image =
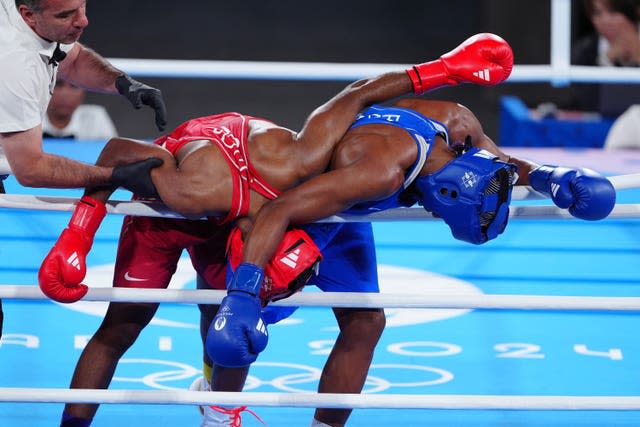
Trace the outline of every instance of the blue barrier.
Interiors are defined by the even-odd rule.
[[[613,123],[614,119],[610,118],[601,118],[591,113],[564,112],[553,117],[539,117],[528,109],[526,105],[519,98],[511,96],[501,98],[500,107],[499,141],[501,146],[538,147],[602,148],[608,132]]]

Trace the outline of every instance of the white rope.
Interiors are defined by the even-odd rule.
[[[0,194],[0,208],[30,210],[55,211],[72,212],[79,198],[48,196]],[[108,213],[114,214],[157,217],[176,218],[184,218],[180,215],[170,210],[162,202],[138,201],[127,201],[111,200],[106,203]]]
[[[614,187],[617,191],[627,189],[632,189],[640,187],[640,172],[635,174],[631,174],[614,176],[608,177],[608,178],[612,183]]]
[[[537,295],[512,295],[490,294],[475,295],[457,294],[430,295],[418,294],[369,293],[347,292],[301,292],[282,300],[269,304],[276,306],[338,307],[387,308],[428,308],[473,309],[538,310],[593,311],[640,311],[640,297],[555,296]],[[141,302],[168,302],[194,304],[218,304],[227,293],[223,290],[160,289],[96,287],[90,289],[82,301]],[[0,299],[43,300],[47,298],[37,286],[1,284],[0,289]]]
[[[78,199],[66,197],[26,195],[0,194],[0,208],[52,211],[60,211],[73,212]],[[174,218],[184,218],[180,215],[168,209],[162,202],[112,200],[107,202],[107,212],[113,214]],[[389,221],[400,220],[405,221],[434,219],[432,215],[420,208],[411,209],[399,208],[364,216],[340,215],[333,216],[318,222],[328,222]],[[534,218],[548,218],[552,217],[571,218],[567,211],[552,207],[526,206],[512,209],[511,217]],[[614,176],[608,178],[617,190],[640,188],[640,173]],[[548,199],[547,197],[528,186],[516,186],[513,191],[512,200],[518,201]],[[637,217],[639,211],[636,205],[630,204],[626,205],[617,205],[609,218],[632,218]]]
[[[73,212],[78,199],[74,198],[49,196],[17,195],[0,194],[0,208],[13,209]],[[436,219],[430,213],[419,207],[413,208],[397,208],[365,215],[336,215],[323,219],[317,222],[368,222],[401,221],[423,221]],[[107,212],[112,214],[172,218],[183,218],[182,216],[170,210],[163,203],[144,201],[123,201],[113,200],[107,202]],[[510,219],[551,219],[555,218],[574,219],[567,210],[548,205],[536,206],[521,206],[511,205]],[[611,219],[636,218],[640,216],[640,204],[617,204],[607,218]]]
[[[315,81],[352,81],[389,72],[411,68],[414,64],[297,62],[243,61],[185,60],[117,58],[109,58],[110,63],[129,74],[142,77],[179,78],[237,79],[294,80]],[[515,65],[511,75],[506,82],[515,83],[542,82],[560,83],[574,82],[640,83],[640,74],[636,69],[620,67],[580,66],[561,67],[548,65]]]
[[[349,215],[338,215],[329,217],[317,222],[381,222],[404,221],[414,221],[437,220],[430,213],[421,208],[416,207],[414,208],[396,208],[361,216]],[[513,204],[510,208],[510,219],[514,220],[549,219],[576,219],[565,209],[561,209],[555,206],[544,205],[540,206],[514,206]],[[607,218],[610,219],[628,219],[640,217],[640,204],[617,204]]]
[[[425,409],[560,410],[640,410],[640,397],[634,396],[551,396],[529,395],[446,395],[388,394],[282,393],[238,392],[210,392],[179,390],[172,391],[140,390],[108,390],[41,388],[0,388],[0,402],[83,403],[136,404],[224,405],[233,406],[276,407],[344,408]]]

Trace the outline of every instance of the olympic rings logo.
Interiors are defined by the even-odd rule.
[[[364,393],[377,393],[393,388],[424,387],[447,383],[455,377],[451,372],[438,368],[420,365],[404,364],[372,364],[365,382]],[[311,388],[317,388],[317,383],[321,375],[321,369],[306,365],[277,362],[254,362],[253,367],[283,368],[299,370],[303,372],[277,376],[270,380],[263,380],[253,375],[249,375],[244,387],[245,391],[254,390],[260,387],[269,386],[273,387],[280,391],[296,393],[309,392]],[[396,370],[409,371],[396,376],[403,378],[410,378],[415,381],[407,382],[396,382],[372,374],[383,370]],[[295,386],[308,384],[309,388],[300,388]]]
[[[321,375],[321,369],[307,365],[282,362],[257,361],[252,364],[252,373],[248,376],[245,384],[244,391],[256,390],[265,387],[272,387],[283,392],[300,393],[315,390]],[[443,369],[420,365],[410,364],[397,364],[372,364],[363,389],[363,393],[378,393],[394,388],[427,387],[447,383],[455,377],[451,372]],[[155,366],[168,367],[168,370],[157,371],[137,377],[124,376],[120,375],[114,376],[113,381],[133,383],[141,383],[150,388],[164,390],[179,390],[185,388],[171,386],[164,383],[188,380],[202,374],[200,370],[190,365],[173,361],[153,359],[121,359],[119,364],[137,364],[146,365],[142,368],[136,367],[136,372]],[[394,381],[382,376],[382,371],[388,372],[397,371],[390,376],[401,379]],[[402,378],[410,378],[412,381],[403,381]],[[256,370],[262,377],[256,376]],[[288,372],[283,374],[277,374],[282,371]]]
[[[176,369],[155,372],[139,377],[113,376],[113,381],[117,381],[133,383],[141,383],[151,388],[163,390],[179,390],[183,387],[172,387],[162,384],[164,382],[185,380],[201,374],[201,370],[190,365],[178,362],[172,361],[153,359],[121,359],[118,364],[135,364],[158,365],[171,367]]]

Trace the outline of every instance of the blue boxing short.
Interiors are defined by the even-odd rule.
[[[326,292],[379,292],[375,247],[371,222],[359,222],[357,223],[319,223],[306,225],[302,227],[314,241],[323,254],[323,259],[320,264],[319,275],[312,278],[306,286],[313,285]],[[272,324],[290,316],[298,307],[283,307],[267,306],[263,311],[264,320],[268,324]]]

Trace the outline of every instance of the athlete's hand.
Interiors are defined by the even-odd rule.
[[[507,79],[512,71],[513,63],[513,52],[508,43],[499,36],[488,33],[482,33],[471,37],[449,53],[443,55],[437,60],[417,65],[406,71],[413,82],[414,93],[419,94],[447,85],[456,85],[460,83],[474,83],[484,85],[495,85]]]
[[[566,209],[575,217],[586,220],[599,220],[607,217],[615,205],[616,199],[616,192],[611,182],[603,176],[592,170],[584,168],[572,168],[548,166],[544,165],[532,170],[529,174],[530,185],[536,190],[548,195],[558,207]]]
[[[262,303],[265,307],[269,302],[285,298],[302,289],[313,276],[318,274],[318,270],[322,255],[316,244],[304,230],[294,228],[286,231],[274,255],[264,269],[265,275],[264,282],[259,294]],[[242,260],[244,244],[240,227],[235,227],[230,234],[227,246],[228,261],[232,271],[236,271]]]
[[[83,297],[88,291],[87,286],[81,283],[86,274],[86,256],[91,247],[95,233],[106,213],[106,207],[103,203],[86,196],[78,202],[68,226],[61,234],[57,242],[43,261],[38,274],[39,286],[45,295],[58,302],[69,303],[77,301]]]
[[[261,313],[261,303],[258,296],[264,276],[263,269],[252,264],[242,263],[238,267],[228,288],[228,294],[222,301],[217,313],[209,328],[205,344],[208,353],[215,364],[226,367],[240,367],[247,366],[255,361],[259,353],[265,349],[268,341],[268,332]]]
[[[139,109],[144,105],[148,105],[155,110],[155,121],[159,130],[163,131],[167,122],[167,113],[165,104],[160,90],[149,86],[135,80],[125,74],[116,78],[115,83],[115,87],[119,93],[130,101],[134,108]]]

